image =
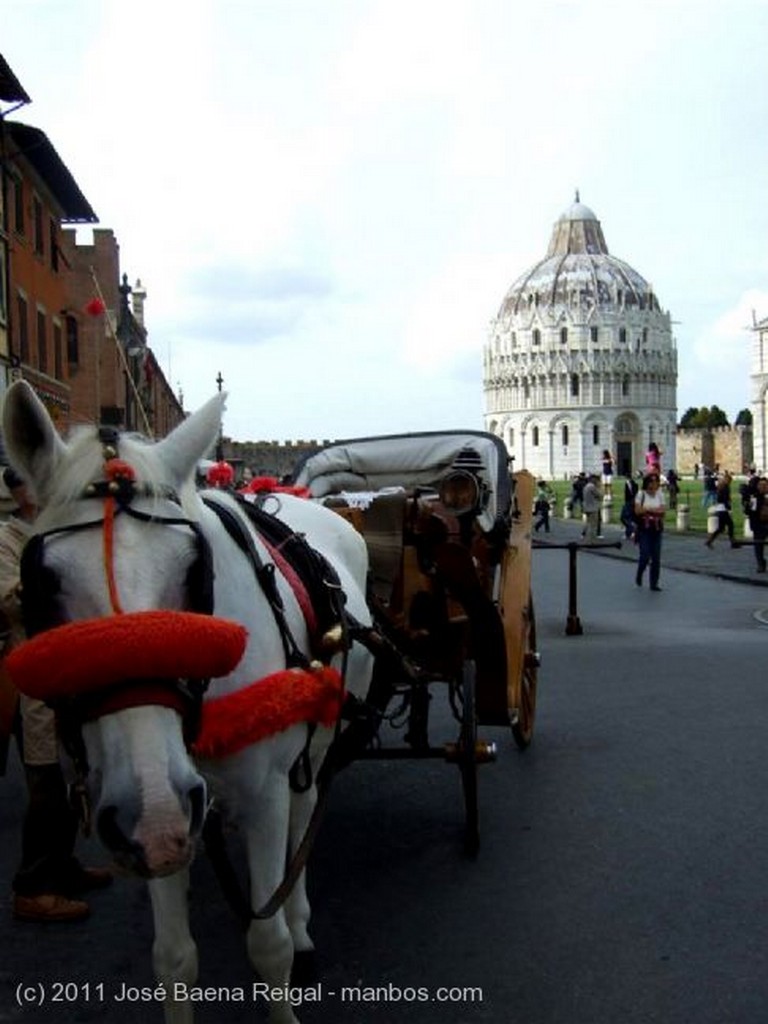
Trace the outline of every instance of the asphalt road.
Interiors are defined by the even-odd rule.
[[[768,1017],[768,919],[766,915],[768,767],[765,754],[768,717],[765,678],[766,627],[754,616],[768,606],[766,590],[688,571],[664,570],[660,595],[634,586],[634,567],[619,559],[579,554],[579,614],[584,634],[567,637],[567,553],[553,550],[534,553],[534,589],[542,664],[535,740],[521,755],[504,729],[484,730],[499,746],[499,760],[480,769],[482,847],[477,861],[467,860],[461,850],[462,805],[457,770],[438,762],[357,763],[338,776],[310,872],[322,988],[306,992],[323,997],[298,1009],[303,1024],[524,1022],[528,1024],[762,1024]],[[0,903],[0,1020],[43,1024],[160,1022],[160,1010],[150,1003],[116,1002],[123,985],[151,987],[149,903],[141,883],[122,881],[92,898],[93,918],[85,924],[48,927],[11,922],[7,892]],[[263,1008],[250,1000],[251,974],[236,925],[203,857],[194,866],[193,924],[200,941],[202,985],[224,987],[219,999],[200,1005],[199,1024],[239,1024],[264,1019]],[[15,861],[22,793],[16,772],[2,782],[0,861],[9,880]],[[71,982],[72,1001],[23,1009],[14,1002],[17,985],[42,983],[50,998],[56,981]],[[434,700],[433,741],[454,738],[440,696]],[[243,989],[245,1002],[223,1003]]]

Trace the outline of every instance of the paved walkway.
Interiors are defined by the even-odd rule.
[[[753,547],[751,541],[732,549],[726,535],[719,536],[710,550],[705,545],[705,534],[696,532],[678,532],[667,525],[662,544],[662,573],[665,568],[700,574],[768,588],[768,574],[757,574]],[[580,549],[580,553],[633,561],[637,561],[638,553],[636,545],[624,538],[624,528],[619,524],[604,524],[603,537],[594,547],[586,546]],[[580,520],[568,520],[553,518],[549,535],[542,530],[533,533],[534,545],[582,543],[581,533],[584,526]],[[618,540],[622,543],[620,548],[612,547]],[[736,540],[744,540],[737,535]]]

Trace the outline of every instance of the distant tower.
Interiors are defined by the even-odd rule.
[[[139,325],[145,327],[144,313],[144,309],[147,293],[141,282],[140,278],[138,278],[132,290],[132,309],[134,317]]]
[[[630,473],[642,466],[647,445],[654,440],[663,452],[663,467],[675,465],[677,357],[669,313],[662,310],[651,286],[629,265],[609,254],[599,220],[577,195],[574,202],[555,223],[546,256],[512,283],[491,326],[484,352],[485,428],[504,439],[517,469],[526,468],[539,477],[562,478],[584,470],[599,470],[603,449],[613,452],[618,474]]]
[[[761,473],[768,471],[768,318],[757,321],[753,313],[753,327],[752,371],[750,377],[752,384],[752,392],[751,409],[753,417],[753,462]]]

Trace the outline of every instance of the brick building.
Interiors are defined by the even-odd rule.
[[[143,317],[145,293],[140,286],[133,290],[120,275],[119,248],[111,229],[93,229],[93,243],[79,244],[73,225],[95,225],[98,217],[44,131],[9,119],[10,113],[31,101],[11,70],[0,55],[0,102],[14,104],[0,112],[0,398],[12,381],[22,377],[32,385],[62,433],[78,423],[103,423],[160,437],[184,418],[183,408],[169,386],[149,346]],[[93,311],[92,300],[103,301],[104,312]]]

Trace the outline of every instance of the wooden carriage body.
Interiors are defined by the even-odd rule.
[[[310,495],[350,521],[366,539],[369,556],[369,604],[376,623],[412,671],[414,665],[425,679],[459,679],[467,660],[472,660],[475,677],[475,714],[479,725],[511,725],[517,742],[526,747],[532,736],[537,662],[531,593],[531,542],[533,479],[527,471],[511,474],[504,442],[490,433],[467,430],[380,436],[337,442],[300,462],[293,475],[293,483],[309,488]],[[474,478],[476,499],[459,507],[446,500],[445,483],[456,478]]]

